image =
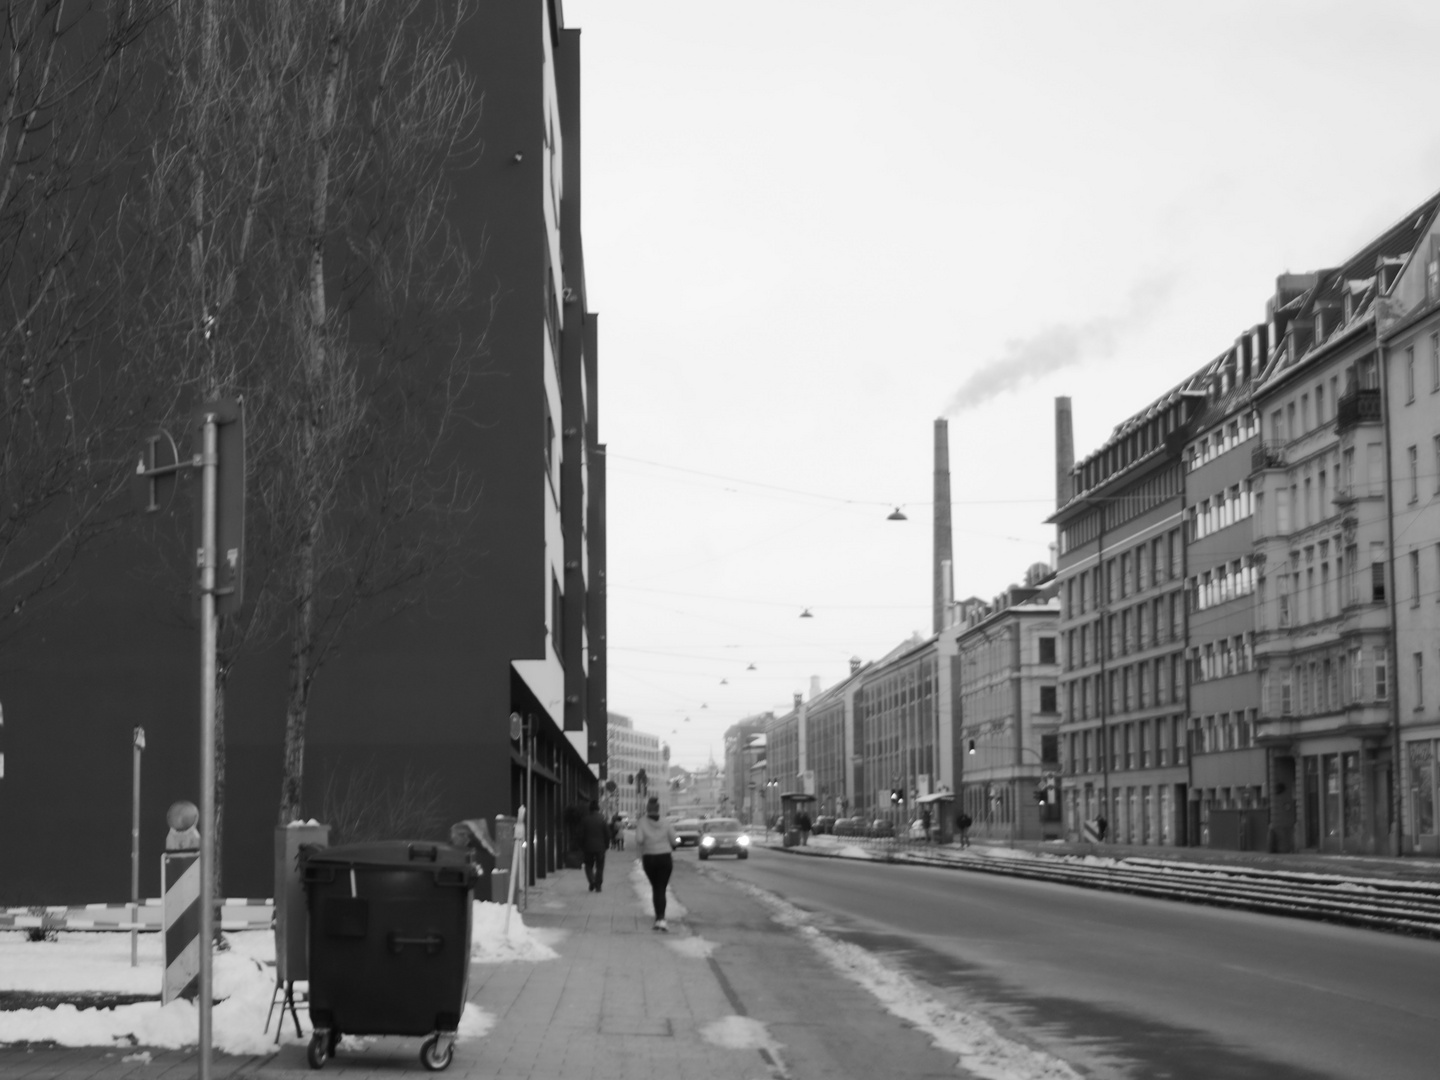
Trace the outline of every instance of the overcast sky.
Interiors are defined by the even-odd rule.
[[[920,2],[916,0],[564,0],[565,25],[582,30],[584,226],[590,307],[600,313],[600,430],[608,452],[609,707],[671,744],[674,761],[692,767],[723,756],[722,734],[731,723],[843,678],[850,656],[873,661],[931,622],[933,420],[949,416],[957,597],[992,597],[1050,554],[1054,500],[1053,398],[1072,397],[1077,456],[1092,452],[1114,426],[1214,357],[1263,316],[1278,273],[1334,266],[1440,188],[1440,5],[1432,2]]]

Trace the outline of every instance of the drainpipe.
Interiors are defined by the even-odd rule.
[[[1389,625],[1389,662],[1390,682],[1389,705],[1392,748],[1392,811],[1395,827],[1394,856],[1404,857],[1403,830],[1403,800],[1404,782],[1399,709],[1400,688],[1396,585],[1396,560],[1394,520],[1393,476],[1391,457],[1391,430],[1388,391],[1388,357],[1381,330],[1381,297],[1377,297],[1375,304],[1377,360],[1381,381],[1380,405],[1385,457],[1385,512],[1387,525]]]

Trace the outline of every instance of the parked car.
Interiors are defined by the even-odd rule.
[[[865,836],[870,822],[861,816],[852,816],[852,817],[837,819],[834,828],[834,834],[838,836]]]
[[[923,840],[928,839],[927,829],[923,819],[915,819],[909,823],[907,830],[907,838],[914,840]]]
[[[700,841],[701,831],[701,824],[700,819],[688,818],[675,821],[674,828],[677,840],[677,847],[698,846]]]
[[[733,854],[739,859],[747,859],[750,838],[738,821],[727,818],[706,819],[701,828],[698,856],[702,860],[707,860],[711,855],[724,854]]]
[[[876,819],[871,822],[865,835],[872,837],[893,837],[895,834],[894,824],[889,821],[882,819]]]
[[[833,834],[837,819],[834,816],[824,815],[816,817],[812,825],[812,832],[818,835],[823,834]]]

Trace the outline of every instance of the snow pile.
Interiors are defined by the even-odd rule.
[[[511,908],[506,931],[506,905],[489,902],[475,901],[472,910],[472,937],[471,960],[478,963],[497,963],[511,961],[540,961],[556,959],[558,954],[553,947],[564,935],[563,931],[553,930],[547,931],[526,926],[518,909]]]
[[[880,958],[856,946],[827,937],[809,923],[807,913],[774,895],[747,882],[734,883],[770,908],[776,921],[799,932],[833,968],[870,992],[889,1012],[927,1034],[938,1048],[958,1055],[961,1068],[984,1080],[1080,1080],[1080,1075],[1061,1059],[1004,1036],[979,1015],[958,1011],[937,1000],[907,976],[888,967]]]
[[[56,941],[30,942],[24,932],[0,932],[0,990],[57,993],[158,994],[163,974],[162,939],[157,933],[139,935],[138,967],[130,968],[130,935],[123,933],[61,933]],[[182,999],[163,1006],[156,1000],[105,1008],[78,1008],[72,1005],[0,1012],[0,1045],[18,1043],[177,1049],[195,1045],[198,1034],[198,1007]],[[305,1042],[309,1035],[295,1036],[293,1022],[270,1009],[275,988],[274,935],[269,930],[226,934],[230,949],[214,954],[214,992],[218,1002],[212,1009],[213,1047],[220,1052],[239,1055],[265,1055],[275,1052],[275,1022],[281,1019],[281,1043]],[[558,957],[553,947],[562,934],[528,928],[517,909],[510,912],[508,933],[504,928],[505,905],[476,901],[473,910],[472,962],[544,961]],[[480,1038],[491,1030],[497,1018],[472,1003],[466,1003],[459,1029],[460,1038]],[[367,1041],[346,1039],[345,1050],[364,1050]],[[142,1052],[124,1060],[149,1061]],[[302,1024],[308,1019],[301,1007]]]

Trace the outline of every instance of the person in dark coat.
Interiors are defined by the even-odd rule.
[[[601,812],[598,801],[592,799],[589,811],[582,820],[581,831],[583,865],[591,892],[602,892],[605,858],[610,842],[610,826]]]
[[[970,846],[969,841],[968,832],[973,823],[971,816],[963,810],[957,815],[956,824],[960,837],[961,847],[966,847]]]
[[[801,845],[808,844],[808,839],[811,829],[812,823],[810,817],[806,811],[802,809],[795,816],[795,823],[800,835]]]

